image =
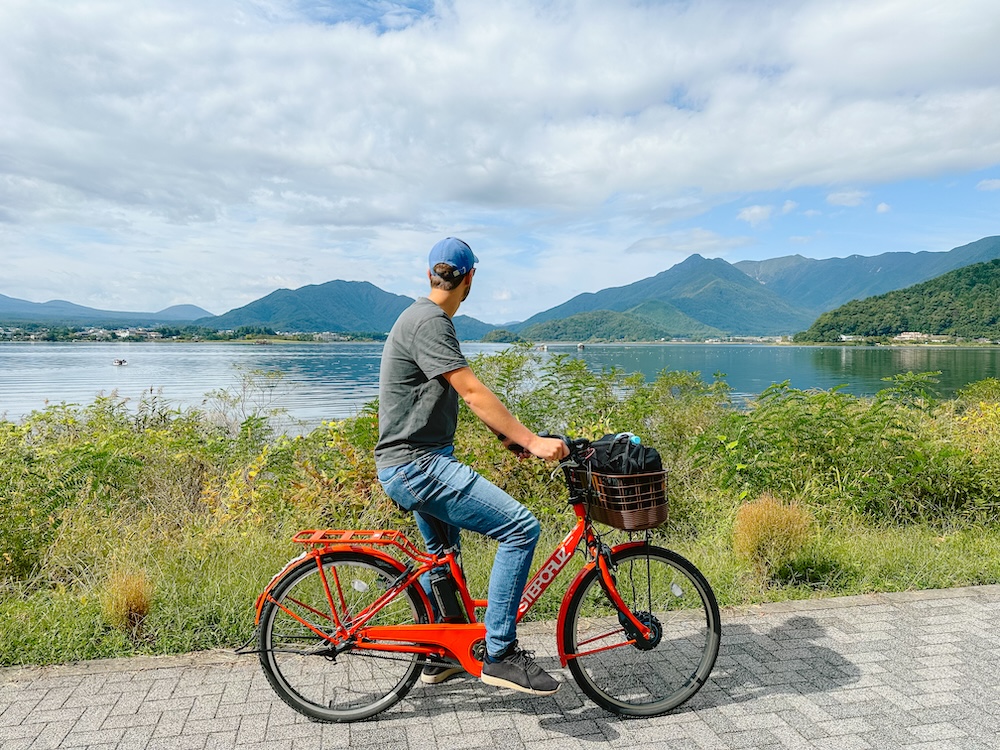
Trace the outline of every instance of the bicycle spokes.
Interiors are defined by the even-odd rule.
[[[718,609],[707,583],[689,562],[664,549],[640,545],[614,553],[614,589],[626,610],[613,603],[596,568],[581,583],[570,602],[564,624],[567,663],[583,690],[599,704],[620,714],[655,715],[682,703],[697,691],[710,672],[718,650],[719,632]]]
[[[428,618],[423,598],[411,585],[391,597],[387,591],[400,575],[398,570],[377,557],[345,551],[327,553],[290,571],[274,588],[262,608],[259,630],[261,664],[266,676],[280,697],[296,710],[323,721],[353,721],[375,714],[398,700],[416,680],[425,657],[417,653],[374,652],[360,648],[346,630],[362,620],[373,625],[399,625],[426,622]]]

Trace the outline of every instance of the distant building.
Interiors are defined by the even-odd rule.
[[[910,341],[933,342],[937,343],[950,342],[953,337],[946,335],[936,335],[919,332],[904,332],[894,337],[894,340],[903,341]]]

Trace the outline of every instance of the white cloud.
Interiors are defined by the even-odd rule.
[[[728,250],[748,244],[748,238],[722,236],[710,230],[696,228],[680,232],[675,232],[668,235],[643,238],[634,242],[625,249],[624,253],[650,253],[662,256],[670,253],[676,263],[691,254],[712,255],[724,254]]]
[[[851,190],[849,191],[843,191],[829,194],[826,199],[829,204],[838,206],[851,207],[856,207],[860,205],[869,194],[859,190]]]
[[[278,282],[291,286],[362,276],[390,291],[414,295],[424,289],[420,256],[441,233],[465,232],[497,257],[498,288],[511,290],[511,300],[480,301],[483,316],[518,308],[532,312],[582,288],[600,288],[606,278],[624,283],[663,269],[574,263],[572,252],[582,245],[596,253],[651,248],[665,236],[668,256],[700,241],[674,224],[727,201],[760,202],[739,211],[739,219],[763,231],[771,215],[795,211],[794,200],[772,209],[764,196],[799,186],[829,190],[831,205],[859,206],[868,193],[840,188],[985,169],[1000,163],[1000,90],[992,72],[1000,68],[993,0],[914,5],[896,0],[780,0],[750,4],[721,0],[664,3],[563,0],[541,4],[525,0],[314,3],[295,0],[180,0],[138,8],[126,1],[5,0],[0,6],[0,233],[7,263],[3,293],[35,299],[68,298],[82,304],[138,310],[191,301],[218,312],[250,301]],[[499,256],[508,247],[539,248],[562,270],[555,287],[541,294],[518,281],[531,255]],[[722,245],[746,241],[705,228]]]
[[[755,205],[747,207],[739,211],[737,218],[750,224],[755,227],[767,221],[770,217],[773,210],[772,206]]]
[[[976,187],[979,190],[987,191],[1000,190],[1000,179],[986,179],[979,182]]]
[[[880,214],[889,213],[891,210],[891,206],[884,202],[880,202],[876,208],[876,212]]]

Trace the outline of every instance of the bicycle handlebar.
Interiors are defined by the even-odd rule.
[[[556,438],[562,440],[566,445],[569,452],[569,458],[579,461],[584,457],[583,454],[590,445],[590,441],[583,438],[572,438],[559,434],[553,433],[543,430],[537,434],[544,438]],[[521,454],[525,452],[525,448],[519,444],[515,443],[511,443],[506,446],[508,450],[517,454]],[[506,440],[506,436],[502,434],[497,433],[497,438],[501,441]]]
[[[550,433],[547,431],[541,431],[538,436],[561,439],[565,443],[569,452],[569,458],[579,463],[586,457],[584,454],[591,445],[590,441],[584,438],[570,438],[560,434]]]

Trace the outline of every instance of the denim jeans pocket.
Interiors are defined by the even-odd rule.
[[[380,472],[378,478],[386,494],[402,509],[411,512],[418,509],[422,504],[417,486],[424,473],[415,461],[411,463]]]

